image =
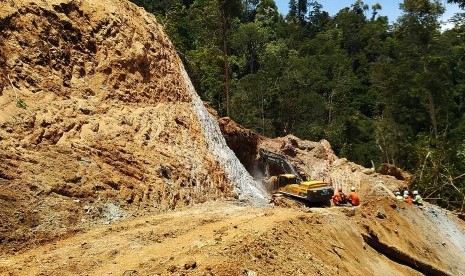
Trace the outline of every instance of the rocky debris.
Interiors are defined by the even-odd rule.
[[[138,270],[125,270],[122,275],[123,276],[132,276],[141,275],[136,271]]]
[[[384,243],[379,240],[377,236],[362,234],[364,241],[373,248],[382,254],[394,260],[400,264],[403,264],[412,268],[418,271],[427,275],[453,275],[452,271],[446,271],[426,261],[415,258],[412,254],[403,251],[395,246],[389,245]]]
[[[168,272],[173,273],[177,271],[178,269],[178,267],[174,265],[170,265],[167,269]]]
[[[387,217],[385,213],[381,210],[378,210],[377,213],[376,217],[382,219],[386,219]]]
[[[384,163],[382,163],[378,170],[380,174],[394,176],[396,179],[406,181],[407,183],[411,181],[413,176],[409,173],[391,164]]]
[[[367,175],[371,175],[375,173],[375,172],[376,171],[371,168],[367,168],[362,171],[362,172]]]
[[[112,203],[109,203],[106,207],[106,208],[103,212],[102,216],[105,218],[107,224],[108,223],[109,223],[120,219],[125,217],[126,215],[124,211],[122,210],[116,205]]]
[[[439,230],[438,235],[444,239],[442,240],[447,240],[461,251],[465,256],[465,233],[458,223],[452,219],[451,220],[450,212],[439,207],[432,205],[428,205],[421,208],[429,221],[437,224],[437,229]]]
[[[465,224],[454,216],[400,202],[387,196],[367,200],[362,206],[355,208],[344,207],[336,208],[313,208],[308,212],[303,208],[288,207],[260,208],[218,201],[201,204],[161,214],[123,220],[91,229],[88,233],[75,234],[72,238],[55,241],[28,252],[4,255],[0,261],[0,275],[44,275],[65,274],[82,275],[87,274],[98,275],[109,274],[121,275],[128,270],[135,270],[141,275],[243,275],[248,272],[260,275],[382,275],[464,275],[462,244],[453,243],[454,228],[465,231]],[[441,219],[445,216],[448,227],[438,228],[438,220],[429,218],[430,211]],[[386,215],[386,219],[375,219],[378,209]],[[399,208],[392,208],[394,204]]]
[[[184,265],[184,269],[188,270],[191,269],[195,269],[197,266],[197,264],[195,260],[191,260],[187,261]]]
[[[256,276],[258,275],[255,271],[247,269],[245,269],[242,271],[242,275],[245,276]]]
[[[251,130],[243,128],[236,124],[234,121],[227,117],[222,118],[217,118],[219,123],[220,129],[224,136],[228,146],[235,154],[247,170],[252,176],[256,176],[261,171],[260,165],[257,161],[258,147],[262,140],[268,139]],[[213,110],[209,109],[210,113],[217,117],[217,113]]]

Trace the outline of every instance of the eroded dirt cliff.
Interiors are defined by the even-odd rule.
[[[153,16],[128,1],[15,1],[1,2],[0,19],[0,78],[2,86],[0,97],[0,214],[0,240],[4,245],[1,250],[17,250],[32,242],[78,231],[90,222],[102,220],[107,222],[127,216],[159,211],[220,198],[237,198],[244,199],[265,198],[224,142],[217,124],[206,111],[191,84],[173,46]]]

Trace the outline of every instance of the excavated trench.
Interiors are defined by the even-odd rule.
[[[262,168],[258,157],[259,145],[261,141],[266,138],[250,130],[242,128],[228,118],[222,118],[218,120],[222,132],[228,146],[234,153],[248,172],[257,180],[262,178]]]
[[[249,129],[245,129],[239,126],[233,121],[226,117],[218,119],[221,130],[228,146],[234,153],[250,175],[254,178],[257,183],[261,183],[262,188],[269,193],[275,192],[276,188],[277,180],[275,176],[285,173],[279,165],[269,162],[268,167],[269,174],[271,178],[266,179],[265,174],[265,166],[259,156],[260,143],[266,139],[268,139]]]
[[[270,144],[270,139],[262,136],[251,130],[243,128],[228,118],[218,118],[218,120],[221,130],[228,146],[235,154],[250,175],[252,175],[257,182],[262,183],[262,187],[270,193],[276,190],[277,179],[277,175],[289,172],[284,170],[282,166],[276,163],[263,161],[259,154],[260,150],[270,151],[270,155],[274,153],[292,158],[296,158],[296,150],[299,146],[298,142],[291,137],[288,144],[285,138],[280,140],[280,138]],[[308,179],[308,175],[302,170],[294,172],[304,179]],[[302,163],[302,160],[292,160],[292,165],[296,166],[299,162]],[[297,169],[296,167],[291,170]]]
[[[392,261],[400,264],[405,265],[417,271],[426,275],[454,275],[450,272],[447,272],[428,263],[424,262],[405,252],[394,246],[386,244],[379,240],[375,234],[370,232],[369,234],[361,234],[365,242],[372,248]]]

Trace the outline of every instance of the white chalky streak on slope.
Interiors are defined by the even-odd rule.
[[[196,92],[183,66],[181,64],[181,69],[187,90],[190,94],[195,112],[199,119],[207,144],[208,149],[212,152],[226,172],[228,179],[234,184],[240,200],[246,200],[256,204],[263,204],[267,202],[267,193],[261,188],[258,185],[246,170],[237,158],[232,150],[228,147],[217,122],[205,108],[200,98]]]
[[[462,256],[465,256],[465,234],[459,227],[456,222],[455,222],[446,215],[447,211],[442,209],[439,207],[432,205],[424,207],[425,213],[433,224],[437,225],[437,228],[442,230],[438,232],[438,235],[445,235],[445,240],[449,240],[462,254]]]

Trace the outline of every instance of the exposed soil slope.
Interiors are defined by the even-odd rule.
[[[154,17],[127,1],[115,0],[59,1],[15,1],[2,2],[0,12],[0,79],[3,88],[0,97],[0,236],[1,250],[15,251],[31,242],[45,240],[81,229],[90,221],[109,221],[130,215],[159,211],[220,198],[254,198],[254,183],[224,142],[217,124],[206,111],[192,87],[174,48]]]

